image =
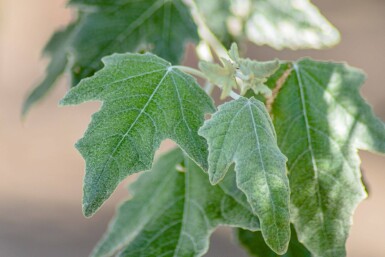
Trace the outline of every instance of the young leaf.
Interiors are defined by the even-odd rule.
[[[213,112],[215,108],[212,101],[199,86],[194,78],[178,70],[162,59],[151,54],[115,54],[102,59],[105,67],[90,78],[83,80],[67,94],[60,103],[64,105],[79,104],[86,101],[96,100],[103,101],[102,109],[94,115],[91,123],[83,138],[78,142],[76,146],[86,161],[86,174],[84,182],[84,191],[83,208],[86,216],[92,215],[110,195],[120,181],[130,174],[151,168],[155,151],[163,139],[169,138],[175,141],[196,161],[207,170],[207,145],[205,140],[197,134],[198,129],[203,123],[205,113]]]
[[[76,26],[75,22],[62,30],[60,30],[55,33],[47,44],[44,50],[44,55],[50,56],[51,60],[47,68],[46,72],[46,76],[42,82],[35,88],[31,92],[28,96],[23,105],[22,111],[22,115],[26,115],[29,110],[32,106],[43,98],[50,90],[54,85],[57,80],[64,71],[67,65],[67,57],[69,45],[73,35],[73,32]]]
[[[212,184],[218,183],[226,174],[231,164],[235,162],[235,166],[237,185],[245,194],[253,210],[258,216],[260,220],[262,233],[268,245],[279,254],[285,253],[290,237],[289,196],[288,179],[286,175],[286,157],[282,154],[277,145],[275,132],[268,114],[263,104],[253,98],[249,99],[241,97],[239,99],[223,104],[210,120],[205,122],[204,126],[199,130],[199,134],[207,139],[209,147],[209,176]]]
[[[342,64],[323,62],[318,62],[308,59],[304,59],[293,64],[293,69],[290,74],[282,84],[280,91],[272,107],[273,120],[277,134],[279,147],[288,158],[288,164],[291,193],[291,214],[299,239],[315,256],[332,257],[341,257],[346,255],[345,244],[352,221],[353,212],[357,205],[366,195],[361,180],[361,176],[359,167],[360,163],[357,153],[357,148],[385,153],[385,128],[383,123],[375,117],[372,111],[359,94],[359,89],[364,80],[364,75],[359,71]]]
[[[245,95],[250,88],[256,95],[261,93],[266,96],[271,96],[271,91],[265,84],[267,78],[274,74],[280,66],[279,61],[278,60],[263,62],[238,57],[239,56],[237,43],[233,43],[228,54],[231,60],[220,58],[223,67],[217,64],[214,64],[206,61],[202,61],[198,64],[200,69],[205,75],[210,82],[222,88],[221,98],[224,99],[230,94],[231,90],[240,88],[240,94]],[[238,85],[236,78],[240,79],[240,84]]]
[[[178,63],[183,55],[185,43],[189,41],[198,41],[197,28],[190,15],[188,8],[183,4],[182,0],[144,0],[140,1],[124,0],[72,0],[70,3],[78,6],[80,10],[87,13],[75,37],[73,45],[74,53],[74,63],[72,68],[74,85],[81,79],[89,76],[102,67],[101,58],[114,53],[119,53],[143,51],[150,51],[173,63]]]
[[[251,12],[245,28],[248,39],[257,44],[267,44],[277,49],[281,49],[286,47],[294,49],[303,48],[321,48],[335,45],[339,40],[339,33],[319,12],[317,8],[307,0],[251,0]]]
[[[154,166],[152,171],[144,174],[132,186],[133,195],[132,199],[127,201],[120,207],[116,216],[110,225],[107,232],[93,252],[92,257],[104,257],[111,256],[120,251],[119,256],[141,256],[145,257],[174,256],[201,256],[208,250],[209,236],[218,225],[224,225],[235,226],[253,230],[259,229],[259,221],[248,208],[247,202],[243,203],[229,195],[218,186],[211,186],[204,172],[188,158],[184,158],[182,151],[177,149],[161,157]],[[185,169],[181,172],[175,167],[184,161]]]
[[[239,242],[246,248],[251,256],[260,257],[280,257],[278,256],[287,257],[311,257],[310,252],[299,242],[294,227],[291,230],[291,237],[289,245],[288,250],[284,255],[278,255],[272,251],[265,243],[262,236],[261,232],[259,231],[254,232],[242,229],[237,229],[237,234]]]
[[[221,95],[221,99],[227,98],[232,89],[238,88],[237,82],[235,77],[236,69],[232,62],[226,59],[222,58],[221,57],[222,67],[217,64],[212,63],[205,61],[199,61],[199,68],[205,75],[210,82],[221,87],[222,91]]]

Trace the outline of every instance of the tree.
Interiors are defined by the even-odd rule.
[[[304,59],[293,61],[274,60],[263,62],[241,57],[237,43],[247,40],[277,48],[319,48],[332,46],[339,41],[339,33],[308,0],[227,0],[223,1],[179,0],[71,0],[69,4],[77,9],[77,19],[54,35],[44,50],[51,58],[46,78],[29,96],[23,108],[24,114],[52,88],[56,80],[65,70],[69,70],[72,78],[72,88],[61,101],[61,105],[71,105],[89,101],[103,101],[101,110],[95,113],[84,137],[75,145],[86,161],[86,175],[84,181],[83,212],[87,216],[94,214],[108,198],[123,179],[132,174],[145,171],[131,187],[133,197],[121,205],[107,232],[93,251],[92,256],[201,256],[207,251],[209,236],[218,225],[227,225],[236,228],[239,242],[254,256],[308,256],[337,257],[346,255],[345,247],[354,208],[367,196],[362,182],[357,149],[385,153],[385,127],[360,95],[359,90],[365,79],[363,72],[345,64]],[[200,62],[199,69],[179,65],[187,42],[195,43]],[[171,139],[179,146],[153,163],[155,152],[165,138]],[[227,101],[217,107],[210,95],[216,86],[221,90],[221,99]],[[198,84],[196,77],[204,80],[204,89]]]

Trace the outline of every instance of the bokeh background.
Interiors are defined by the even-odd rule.
[[[44,75],[44,71],[47,60],[41,58],[41,50],[53,31],[68,22],[71,17],[71,11],[65,8],[65,0],[0,0],[0,257],[46,257],[50,256],[65,257],[78,257],[87,256],[96,242],[104,231],[117,203],[128,196],[123,182],[113,196],[92,219],[85,219],[81,213],[82,182],[84,162],[73,146],[74,142],[81,137],[90,119],[90,115],[98,109],[98,104],[89,103],[76,107],[59,108],[56,103],[65,94],[67,87],[66,78],[62,79],[59,85],[46,100],[34,108],[25,120],[21,121],[20,114],[21,107],[26,94]],[[376,114],[385,120],[385,0],[318,0],[313,1],[341,32],[343,41],[333,49],[318,51],[290,51],[278,52],[266,47],[249,46],[248,55],[263,60],[278,57],[284,59],[295,59],[305,55],[320,59],[343,60],[366,71],[369,79],[361,92],[372,105]],[[385,157],[360,151],[364,173],[370,192],[370,197],[359,206],[354,216],[354,223],[348,243],[348,257],[385,257]],[[212,247],[207,256],[216,257],[240,257],[247,255],[233,243],[230,229],[219,229],[212,238]]]

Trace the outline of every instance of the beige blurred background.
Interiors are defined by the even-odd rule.
[[[67,23],[71,15],[63,0],[0,0],[0,257],[32,257],[65,256],[78,257],[87,256],[96,242],[100,237],[113,213],[116,203],[126,196],[124,185],[120,186],[114,195],[92,219],[85,219],[81,213],[82,180],[84,164],[82,159],[72,145],[81,137],[90,119],[90,115],[99,108],[97,104],[86,104],[76,107],[58,108],[57,103],[67,90],[65,78],[44,102],[35,107],[23,123],[20,118],[21,105],[26,94],[43,76],[47,60],[41,59],[40,51],[54,30]],[[331,50],[318,51],[278,52],[267,48],[249,47],[248,51],[249,55],[263,60],[278,57],[285,59],[293,59],[303,56],[311,56],[318,59],[346,60],[349,64],[366,70],[369,78],[362,91],[364,95],[373,106],[376,113],[385,120],[385,64],[385,0],[316,0],[315,2],[326,16],[339,28],[342,34],[342,43]],[[354,224],[347,244],[349,257],[385,257],[385,157],[361,152],[362,164],[370,191],[370,197],[360,205],[354,217]],[[229,230],[221,229],[212,239],[212,248],[206,256],[217,257],[238,257],[245,256],[243,251],[232,244]]]

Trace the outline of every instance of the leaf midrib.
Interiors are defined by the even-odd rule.
[[[322,205],[322,197],[320,193],[319,182],[319,174],[318,169],[315,158],[316,159],[312,145],[312,140],[310,131],[310,127],[308,119],[307,112],[306,102],[302,80],[300,73],[299,67],[297,63],[293,63],[293,68],[296,72],[296,76],[298,81],[298,87],[300,92],[300,96],[302,108],[303,115],[306,129],[305,130],[307,137],[308,145],[308,149],[311,156],[311,158],[313,169],[315,174],[316,186],[317,195],[318,207],[320,210],[320,217],[322,225],[322,230],[323,236],[326,240],[327,236],[326,229],[324,219],[325,221]]]
[[[271,196],[271,192],[270,185],[267,178],[265,166],[262,156],[260,145],[259,136],[257,132],[256,124],[251,106],[252,105],[250,101],[250,99],[247,104],[250,114],[252,120],[253,128],[255,135],[256,143],[256,147],[258,150],[260,161],[262,165],[262,168],[265,180],[268,190],[270,205],[272,206],[273,210],[272,214],[273,216],[275,227],[274,225],[276,237],[277,240],[279,237],[277,227],[276,208],[273,200]],[[280,243],[280,249],[282,246],[280,241]]]
[[[112,152],[109,156],[104,165],[95,182],[95,184],[99,184],[100,179],[107,169],[106,169],[111,160],[113,159],[115,154],[119,149],[119,148],[133,127],[135,126],[139,119],[145,111],[154,96],[160,87],[162,83],[172,69],[172,67],[170,67],[165,70],[166,72],[152,93],[136,118],[129,128],[127,130]],[[95,195],[95,192],[97,192],[99,187],[92,187],[93,190],[92,195]]]

